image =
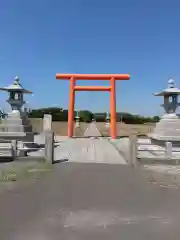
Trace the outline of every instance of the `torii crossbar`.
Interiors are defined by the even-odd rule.
[[[112,139],[116,139],[117,134],[116,133],[116,80],[129,80],[131,75],[127,74],[56,74],[56,79],[61,80],[70,80],[69,102],[68,119],[68,137],[72,137],[73,135],[74,123],[74,112],[75,96],[75,92],[78,91],[109,91],[110,93],[110,117],[111,115],[110,122],[110,134],[112,138]],[[76,86],[76,80],[110,80],[110,86]]]

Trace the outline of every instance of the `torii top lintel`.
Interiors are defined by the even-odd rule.
[[[128,80],[130,79],[130,75],[128,74],[69,74],[63,73],[65,74],[56,74],[56,79],[61,80],[68,80],[72,78],[76,79],[77,80],[109,80],[113,78],[115,80]]]

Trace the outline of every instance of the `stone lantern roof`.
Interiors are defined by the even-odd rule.
[[[10,85],[6,87],[2,88],[0,88],[1,91],[12,92],[10,91],[15,91],[24,93],[28,94],[32,94],[32,91],[30,91],[24,88],[23,87],[20,82],[19,77],[16,76],[13,83]]]
[[[168,82],[168,87],[160,92],[159,93],[155,93],[154,96],[167,96],[176,95],[180,95],[180,89],[176,88],[175,85],[175,81],[173,79],[169,79]]]

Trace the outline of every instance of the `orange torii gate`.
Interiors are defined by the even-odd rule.
[[[69,104],[68,117],[68,137],[72,137],[73,136],[74,114],[75,94],[76,91],[109,91],[110,93],[110,117],[111,115],[110,128],[111,132],[110,132],[112,139],[116,139],[116,80],[129,80],[131,75],[127,74],[56,74],[56,79],[66,80],[70,80]],[[110,80],[110,86],[76,86],[76,80]]]

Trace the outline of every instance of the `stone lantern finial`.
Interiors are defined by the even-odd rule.
[[[175,86],[175,82],[171,77],[168,81],[168,88],[174,88]]]
[[[18,76],[16,76],[14,80],[14,84],[19,84],[20,80]]]

